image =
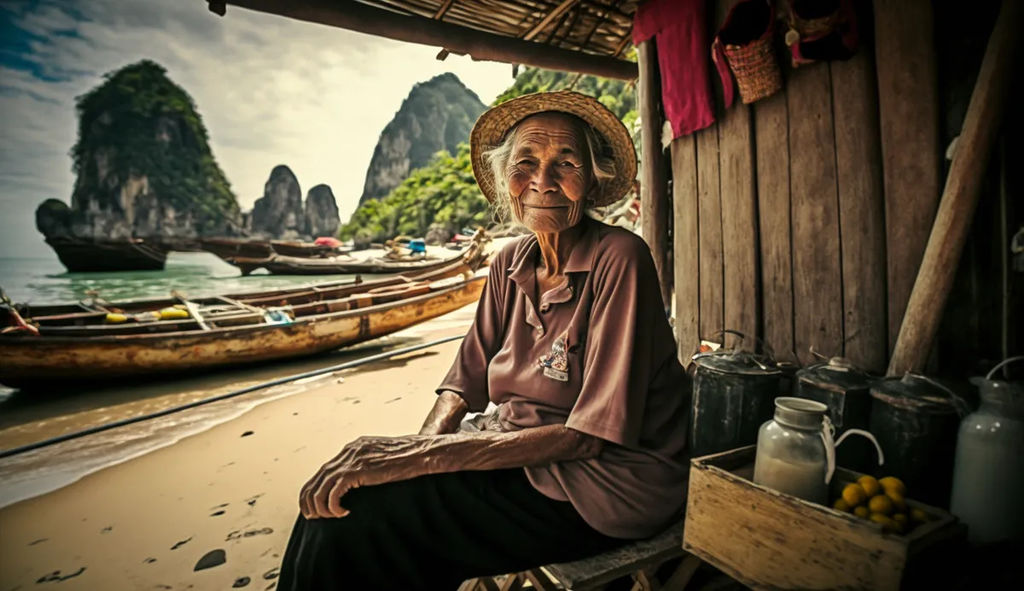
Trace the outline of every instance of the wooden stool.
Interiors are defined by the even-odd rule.
[[[461,585],[458,591],[519,591],[527,582],[535,589],[542,591],[554,591],[560,589],[571,591],[595,591],[623,576],[630,575],[635,580],[631,591],[680,591],[684,589],[701,562],[697,557],[687,554],[682,548],[682,524],[681,520],[655,537],[631,543],[598,555],[568,563],[553,564],[513,574],[471,579]],[[668,561],[680,557],[684,558],[663,585],[654,576],[659,567]]]

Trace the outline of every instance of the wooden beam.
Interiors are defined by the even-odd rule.
[[[1015,29],[1024,17],[1024,2],[1008,1],[1003,3],[988,45],[966,114],[935,220],[899,333],[888,371],[888,375],[901,375],[907,371],[918,372],[923,369],[930,352],[972,220],[991,152],[998,136],[1016,56],[1021,45]]]
[[[697,350],[700,343],[699,317],[700,319],[698,209],[697,165],[696,142],[694,135],[690,134],[674,140],[671,145],[673,208],[673,253],[675,300],[675,329],[679,359],[685,368],[690,362],[691,357]]]
[[[452,53],[469,54],[474,60],[524,64],[544,68],[565,71],[575,71],[616,79],[631,80],[637,77],[637,67],[635,63],[608,56],[590,54],[558,48],[456,25],[424,17],[400,14],[357,2],[334,2],[330,0],[296,0],[289,2],[277,2],[273,0],[229,0],[228,4],[248,9],[412,43],[443,47]]]
[[[433,17],[434,20],[442,20],[445,15],[452,5],[455,0],[446,0],[438,9],[435,13]]]
[[[528,41],[531,40],[539,34],[553,21],[561,16],[580,0],[564,0],[561,4],[557,6],[539,22],[525,33],[521,38]]]
[[[662,299],[666,309],[671,306],[672,270],[668,263],[668,219],[671,214],[667,186],[667,174],[661,138],[663,120],[660,109],[661,98],[659,69],[656,50],[653,40],[642,42],[638,48],[638,63],[640,70],[638,89],[638,109],[641,122],[641,168],[640,172],[642,233],[651,250],[660,283]]]

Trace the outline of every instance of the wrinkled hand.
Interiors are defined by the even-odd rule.
[[[301,489],[299,501],[300,510],[305,519],[343,517],[350,512],[339,504],[341,499],[349,490],[362,486],[369,486],[413,478],[423,474],[422,462],[410,461],[418,451],[422,451],[427,445],[426,437],[418,436],[404,437],[361,437],[348,444],[332,459],[323,465],[318,471]]]

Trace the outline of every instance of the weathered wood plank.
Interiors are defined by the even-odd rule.
[[[725,113],[718,125],[720,153],[720,180],[722,212],[723,278],[724,327],[746,334],[744,346],[753,350],[757,334],[760,309],[758,299],[758,225],[756,205],[754,152],[749,106],[738,104]],[[732,346],[734,337],[726,338],[726,346]]]
[[[884,199],[881,172],[877,164],[880,160],[877,99],[873,57],[867,47],[863,49],[849,61],[831,63],[840,231],[842,246],[843,355],[859,366],[874,372],[882,372],[886,367],[887,350]]]
[[[940,160],[941,148],[939,144],[937,82],[933,30],[933,9],[930,0],[874,0],[875,55],[883,57],[877,63],[878,95],[885,202],[888,302],[888,339],[890,352],[894,346],[930,232],[940,193]]]
[[[663,118],[661,112],[661,88],[656,46],[652,39],[641,43],[637,49],[640,74],[638,86],[638,103],[641,122],[641,162],[640,173],[642,233],[651,250],[659,280],[663,303],[668,308],[671,304],[672,269],[668,266],[669,256],[668,229],[671,206],[669,202],[667,168],[661,138]]]
[[[790,185],[787,99],[784,91],[754,104],[754,109],[761,285],[764,340],[774,349],[776,358],[780,361],[797,362],[793,330],[793,304]]]
[[[698,206],[698,234],[700,242],[698,251],[699,267],[700,313],[699,326],[701,338],[712,338],[724,328],[723,305],[723,255],[719,163],[718,131],[716,125],[696,133]]]
[[[794,589],[898,590],[909,559],[919,555],[922,566],[932,557],[922,554],[930,546],[960,534],[962,530],[953,516],[939,509],[908,501],[913,506],[926,512],[930,521],[905,535],[886,535],[875,523],[751,483],[755,445],[696,459],[691,464],[683,548],[746,585],[756,589]],[[833,495],[845,483],[852,482],[860,474],[840,469],[833,480]]]
[[[700,336],[699,317],[700,319],[698,204],[697,168],[696,157],[696,141],[693,134],[676,139],[671,145],[671,154],[673,185],[673,252],[675,299],[675,329],[681,363],[686,364],[699,345]]]
[[[830,73],[827,64],[816,64],[793,72],[788,81],[787,98],[789,116],[790,179],[793,256],[794,333],[797,356],[804,365],[815,361],[810,349],[829,356],[842,354],[842,278],[840,268],[840,244],[836,176],[835,146],[831,105]]]
[[[1005,2],[989,41],[966,115],[935,220],[906,311],[888,369],[888,375],[901,375],[906,371],[922,372],[931,349],[970,227],[992,149],[998,136],[1009,87],[1009,80],[1014,74],[1012,69],[1020,42],[1015,30],[1024,16],[1023,4],[1017,2]]]

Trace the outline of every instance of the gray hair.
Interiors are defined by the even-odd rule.
[[[518,133],[518,124],[507,133],[501,145],[490,148],[482,153],[482,159],[489,165],[495,190],[495,200],[492,206],[495,216],[499,220],[508,220],[514,218],[510,198],[510,190],[506,173]],[[580,120],[581,127],[590,157],[591,170],[595,181],[597,194],[603,193],[610,182],[616,177],[617,171],[615,159],[606,155],[603,147],[607,144],[603,139],[591,126]],[[584,206],[589,209],[591,202],[588,196],[588,202]]]

